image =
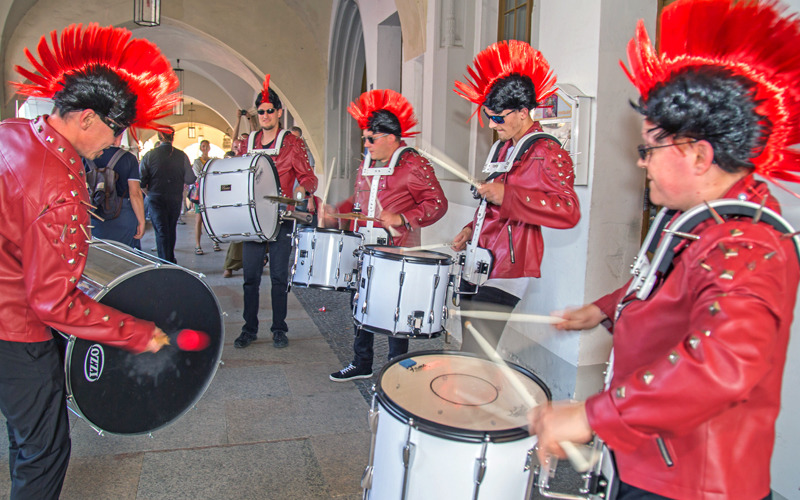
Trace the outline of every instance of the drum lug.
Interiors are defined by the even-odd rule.
[[[409,475],[409,470],[412,465],[411,463],[413,459],[415,445],[410,440],[411,432],[414,425],[414,419],[409,417],[406,443],[403,447],[402,452],[403,467],[404,469],[402,486],[401,499],[405,500],[407,497],[407,491]]]
[[[362,498],[367,498],[367,492],[371,489],[373,474],[373,466],[368,464],[363,472],[361,482],[360,481],[361,486],[364,491],[364,497]]]
[[[475,479],[474,477],[475,486],[473,498],[478,498],[479,489],[485,476],[487,466],[486,455],[487,449],[491,438],[487,433],[484,438],[480,458],[476,459],[475,470]]]

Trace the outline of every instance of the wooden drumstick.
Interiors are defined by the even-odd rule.
[[[476,188],[480,187],[480,183],[469,176],[468,172],[463,168],[455,165],[455,162],[449,162],[439,158],[431,153],[420,148],[416,148],[420,154],[443,168]],[[447,157],[430,145],[427,149],[436,151],[441,156]]]
[[[318,207],[319,216],[318,219],[318,227],[324,227],[325,212],[325,208],[332,180],[332,176],[335,169],[336,161],[336,157],[333,157],[329,171],[327,176],[325,189],[321,203],[321,207]]]
[[[386,228],[392,238],[399,236],[399,232],[391,226],[387,225]],[[376,196],[376,201],[378,209],[383,213],[383,209],[382,205],[379,200]]]
[[[418,251],[427,250],[435,248],[449,247],[452,246],[452,242],[446,242],[442,243],[432,244],[413,247],[403,248],[404,251]]]
[[[512,387],[522,399],[525,404],[531,408],[538,406],[536,401],[516,376],[516,372],[502,359],[497,352],[474,327],[470,321],[466,321],[464,325],[474,337],[478,344],[490,360],[496,363],[508,373],[507,379]],[[557,444],[563,449],[575,470],[582,473],[588,471],[596,462],[599,458],[598,454],[591,453],[588,459],[578,448],[579,445],[566,441],[561,441]]]
[[[556,324],[565,321],[564,319],[556,316],[550,316],[530,314],[512,313],[507,313],[491,311],[464,311],[453,309],[449,310],[451,316],[459,316],[467,318],[482,319],[505,321],[513,321],[537,323],[550,324]]]

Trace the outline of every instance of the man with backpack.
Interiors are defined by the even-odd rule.
[[[106,149],[100,157],[94,160],[84,159],[87,175],[87,184],[93,205],[97,208],[92,212],[99,217],[94,218],[92,233],[94,237],[121,242],[135,248],[141,248],[139,241],[145,233],[144,201],[139,179],[139,168],[137,159],[133,154],[117,146],[113,146]]]

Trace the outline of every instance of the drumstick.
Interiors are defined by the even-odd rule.
[[[405,251],[417,251],[433,249],[433,248],[450,247],[452,244],[452,242],[443,242],[445,243],[432,244],[406,248],[402,249]]]
[[[524,403],[531,408],[538,406],[536,401],[516,376],[516,372],[501,358],[497,352],[474,327],[470,321],[466,321],[464,325],[474,337],[477,343],[488,357],[509,373],[508,379],[512,387],[518,394],[522,398]],[[582,473],[588,471],[594,464],[599,457],[595,453],[588,459],[579,451],[578,446],[574,443],[566,441],[560,441],[558,444],[565,452],[572,465],[575,470]]]
[[[326,184],[325,189],[321,203],[321,207],[317,208],[319,212],[318,223],[319,228],[324,226],[325,208],[332,180],[332,176],[335,169],[336,161],[336,157],[333,157],[329,171],[326,180]]]
[[[399,232],[391,226],[387,225],[386,228],[392,238],[399,236]],[[381,215],[383,213],[383,209],[382,205],[376,195],[376,201],[378,208],[381,211]]]
[[[481,184],[477,181],[470,177],[466,169],[456,165],[451,159],[429,144],[428,149],[435,151],[439,155],[446,158],[449,162],[438,157],[429,152],[417,147],[417,150],[420,154],[443,168],[476,188],[480,187]]]
[[[449,310],[451,316],[461,316],[466,318],[483,319],[503,321],[513,321],[537,323],[550,324],[556,324],[565,321],[563,317],[549,316],[531,314],[511,313],[507,313],[491,311],[464,311],[453,309]]]

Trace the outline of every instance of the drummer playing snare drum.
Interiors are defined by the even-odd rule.
[[[429,226],[444,216],[448,206],[444,193],[429,162],[401,139],[417,134],[409,130],[417,124],[411,104],[400,94],[391,90],[372,90],[361,95],[358,101],[349,106],[348,111],[357,121],[362,132],[368,154],[359,168],[353,195],[338,206],[339,212],[351,212],[355,203],[359,204],[366,215],[377,219],[376,227],[387,228],[392,245],[410,247],[420,245],[419,228]],[[330,375],[332,381],[338,382],[372,377],[373,334],[356,328],[353,363]],[[408,339],[389,337],[389,359],[408,352]],[[353,230],[372,223],[372,221],[355,220]],[[326,225],[330,227],[339,224],[335,219],[326,218]],[[334,212],[331,208],[325,210],[326,215]]]
[[[157,351],[168,342],[163,331],[148,321],[142,321],[93,300],[78,288],[89,251],[89,204],[82,158],[96,159],[106,147],[118,144],[127,127],[163,129],[155,120],[168,114],[181,95],[173,94],[179,83],[168,61],[150,41],[131,39],[130,30],[92,25],[67,27],[61,34],[61,46],[49,47],[44,36],[37,49],[45,64],[26,53],[34,67],[48,72],[40,75],[17,66],[17,70],[29,83],[15,85],[20,94],[54,99],[56,109],[52,115],[29,120],[9,119],[0,123],[0,207],[4,217],[0,238],[0,308],[3,314],[0,330],[0,409],[7,419],[11,481],[10,498],[58,499],[70,457],[69,421],[67,416],[64,366],[51,327],[70,335],[136,352]],[[52,40],[60,40],[53,31]]]

